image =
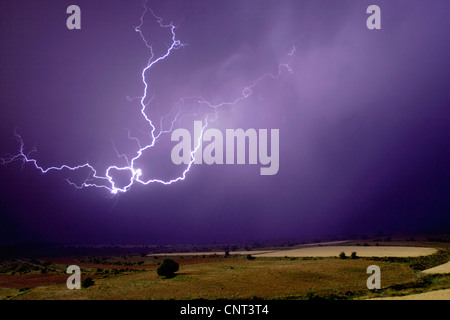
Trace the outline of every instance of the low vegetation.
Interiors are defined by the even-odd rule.
[[[409,265],[413,270],[418,271],[422,271],[445,263],[450,260],[450,247],[445,249],[441,249],[437,252],[433,254],[427,256],[413,257],[371,257],[370,259],[374,261],[380,261],[398,263],[404,263]]]

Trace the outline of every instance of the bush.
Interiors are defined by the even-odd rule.
[[[351,259],[357,259],[358,257],[357,258],[357,253],[356,252],[352,252],[351,255]]]
[[[342,252],[339,254],[339,258],[342,259],[346,259],[347,257],[345,253],[346,252]]]
[[[253,260],[256,258],[252,256],[253,255],[248,254],[246,258],[249,260]]]
[[[177,272],[179,269],[179,264],[176,262],[170,259],[165,259],[162,263],[158,268],[157,270],[157,274],[160,276],[164,276],[167,278],[173,277],[175,272]]]
[[[81,283],[81,285],[83,288],[87,288],[94,285],[94,282],[92,278],[88,277],[88,278],[83,279]]]
[[[312,291],[308,291],[306,295],[306,299],[309,300],[317,300],[320,298]]]

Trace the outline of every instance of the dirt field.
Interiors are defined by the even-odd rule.
[[[23,275],[0,275],[0,288],[14,288],[18,289],[23,288],[32,288],[56,284],[65,284],[67,279],[69,275],[61,274],[27,274]],[[94,275],[89,276],[94,278],[99,276]]]
[[[288,250],[280,251],[275,251],[267,253],[263,253],[255,256],[260,257],[338,257],[341,252],[345,252],[346,256],[350,256],[352,252],[356,252],[358,257],[414,257],[428,255],[435,253],[437,250],[432,248],[418,247],[408,247],[386,246],[324,246],[322,247],[312,247]]]
[[[27,275],[0,275],[0,287],[5,288],[31,288],[48,285],[61,283],[65,283],[68,276],[61,274],[31,274]]]
[[[446,263],[423,271],[421,272],[428,274],[443,274],[450,273],[450,261]]]

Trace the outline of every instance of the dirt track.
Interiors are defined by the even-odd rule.
[[[439,290],[418,294],[416,294],[399,297],[393,297],[381,298],[369,299],[372,300],[450,300],[450,289],[446,289],[444,290]]]
[[[422,271],[423,273],[432,274],[441,274],[450,273],[450,261],[446,263],[435,267]]]

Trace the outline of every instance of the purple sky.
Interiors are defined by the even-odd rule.
[[[280,171],[274,176],[259,176],[259,165],[194,166],[184,181],[171,185],[136,185],[127,193],[113,196],[105,189],[77,189],[65,182],[67,178],[79,183],[89,172],[53,172],[43,175],[30,164],[21,167],[20,161],[0,168],[0,242],[43,241],[91,243],[175,243],[222,242],[382,232],[450,232],[450,226],[450,89],[450,23],[448,17],[450,4],[447,0],[333,1],[273,0],[149,1],[148,6],[167,23],[174,22],[178,39],[185,44],[147,74],[150,92],[155,98],[148,110],[149,117],[155,119],[170,112],[181,97],[202,97],[213,103],[236,100],[244,88],[266,73],[276,74],[280,63],[288,63],[294,74],[283,72],[278,79],[267,79],[258,84],[251,97],[231,108],[223,109],[213,127],[222,130],[229,128],[280,129]],[[112,148],[112,139],[119,150],[131,156],[137,149],[136,143],[127,139],[127,130],[142,140],[148,139],[148,128],[141,114],[138,100],[128,101],[127,97],[142,96],[144,88],[140,74],[149,59],[149,51],[135,30],[143,10],[142,1],[62,1],[0,0],[0,99],[1,103],[0,134],[2,154],[18,152],[19,145],[14,138],[15,127],[24,140],[26,152],[36,146],[39,150],[32,155],[44,167],[90,163],[103,173],[109,165],[123,165]],[[141,159],[148,177],[166,178],[178,172],[170,160],[170,151],[174,144],[167,134],[152,152]],[[142,30],[158,56],[162,54],[170,43],[170,30],[159,28],[152,16],[147,15]],[[66,8],[73,3],[79,5],[82,13],[82,30],[69,31],[66,27]],[[372,4],[380,5],[382,14],[382,30],[368,30],[366,8]],[[189,129],[193,122],[189,117],[176,125]],[[294,45],[296,49],[293,56],[287,55]]]

